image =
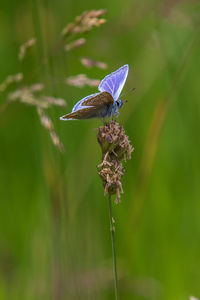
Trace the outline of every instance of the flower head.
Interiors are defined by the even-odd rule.
[[[123,192],[121,180],[124,173],[124,169],[122,163],[123,160],[131,159],[131,154],[134,150],[130,143],[130,142],[124,131],[123,127],[114,121],[110,121],[109,123],[103,126],[99,127],[98,132],[97,138],[102,150],[102,163],[98,167],[98,172],[103,182],[104,188],[104,193],[107,194],[107,193],[111,195],[116,194],[116,198],[115,201],[116,203],[120,202],[120,194]]]

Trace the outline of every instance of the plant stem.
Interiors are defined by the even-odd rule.
[[[111,197],[110,193],[108,197],[109,205],[109,211],[110,223],[111,241],[112,245],[113,263],[114,278],[115,294],[115,299],[118,300],[118,283],[117,272],[116,255],[115,247],[114,232],[115,232],[114,221],[112,214],[112,208]]]

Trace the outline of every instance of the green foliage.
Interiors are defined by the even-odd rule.
[[[0,92],[0,246],[0,300],[69,299],[114,299],[111,244],[109,234],[108,202],[103,193],[103,189],[96,168],[101,159],[101,153],[96,140],[97,128],[102,122],[98,120],[70,122],[60,122],[59,117],[70,111],[76,101],[91,93],[96,92],[96,88],[87,86],[80,89],[63,83],[64,78],[82,73],[91,78],[100,79],[127,62],[131,66],[125,89],[136,87],[136,91],[126,96],[128,102],[121,110],[118,120],[124,127],[135,149],[131,159],[126,166],[121,203],[114,206],[116,244],[118,261],[120,299],[155,300],[187,300],[193,295],[200,298],[200,261],[199,257],[200,215],[199,197],[200,193],[200,140],[199,129],[200,123],[199,80],[200,58],[199,26],[200,8],[197,1],[109,1],[101,0],[98,8],[107,8],[106,23],[83,34],[86,41],[84,45],[71,51],[63,51],[58,42],[63,28],[85,10],[97,9],[92,1],[65,1],[22,1],[4,3],[0,12],[1,57],[0,84],[10,75],[24,73],[24,83],[28,86],[37,82],[45,84],[44,95],[66,99],[67,107],[47,107],[46,112],[54,124],[54,128],[65,148],[64,155],[52,143],[49,133],[41,124],[35,107],[19,102],[7,103],[7,93],[17,89],[17,81],[10,84],[7,90]],[[87,69],[80,63],[80,57],[88,57],[108,64],[107,70],[95,67]],[[18,61],[19,47],[32,37],[38,38],[36,44],[28,50],[22,62]],[[40,63],[44,57],[48,57],[48,64]]]

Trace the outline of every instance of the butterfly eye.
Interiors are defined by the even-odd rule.
[[[117,106],[119,107],[120,104],[117,100]]]

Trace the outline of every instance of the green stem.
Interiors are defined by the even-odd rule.
[[[116,255],[115,247],[114,232],[115,232],[114,221],[112,214],[112,208],[111,197],[110,193],[108,197],[109,203],[109,211],[110,223],[111,241],[112,245],[113,263],[114,278],[115,294],[115,299],[118,300],[118,283],[117,272]]]

